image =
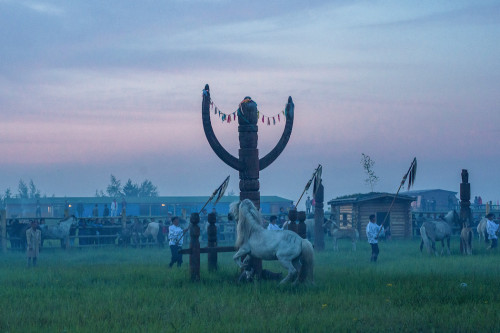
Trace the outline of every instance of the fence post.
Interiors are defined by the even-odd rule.
[[[299,211],[297,214],[299,222],[297,226],[297,231],[298,235],[304,239],[306,239],[307,235],[307,227],[305,223],[306,215],[305,211]]]
[[[297,210],[295,209],[290,209],[288,213],[288,215],[290,222],[288,225],[288,230],[290,230],[296,233],[298,232],[297,223],[296,225],[297,215]]]
[[[7,210],[4,209],[0,210],[1,232],[1,240],[3,254],[7,252],[7,248],[6,229],[6,211]]]
[[[214,248],[213,252],[209,250],[207,254],[208,258],[208,270],[213,271],[217,270],[217,252],[214,250],[217,246],[217,228],[215,224],[216,222],[216,213],[209,213],[207,217],[209,224],[207,228],[207,248]]]
[[[200,280],[200,244],[199,240],[200,232],[199,221],[200,223],[200,218],[198,213],[192,213],[190,217],[191,226],[190,227],[190,248],[191,250],[189,259],[190,273],[192,281],[196,281]]]
[[[123,206],[121,214],[122,230],[125,230],[126,226],[126,208],[124,207]]]
[[[314,239],[314,245],[315,251],[321,251],[325,249],[324,232],[323,226],[324,222],[324,187],[321,181],[320,184],[315,195],[315,203],[314,218],[315,222]],[[341,222],[337,218],[337,223]],[[353,224],[353,228],[357,228],[354,226]]]

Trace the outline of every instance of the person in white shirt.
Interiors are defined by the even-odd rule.
[[[171,260],[169,265],[170,269],[176,262],[179,268],[182,264],[182,256],[179,252],[182,248],[184,234],[187,230],[187,228],[184,230],[179,227],[179,217],[176,216],[172,218],[172,225],[170,225],[168,234],[169,244],[171,251]]]
[[[267,230],[282,230],[282,228],[281,228],[276,224],[277,220],[277,216],[273,215],[270,218],[270,222],[267,228]]]
[[[372,262],[376,262],[379,254],[378,239],[379,232],[381,232],[381,228],[383,231],[383,227],[376,224],[375,221],[375,214],[374,216],[373,214],[369,216],[369,222],[367,225],[366,229],[366,233],[368,241],[370,244],[372,249],[372,253],[370,261]]]
[[[111,217],[112,217],[116,216],[117,212],[117,208],[118,208],[116,199],[115,198],[111,204],[110,208],[111,212]]]
[[[498,247],[498,238],[496,234],[498,232],[499,228],[499,224],[496,224],[493,220],[495,216],[493,213],[490,213],[486,215],[487,221],[486,226],[486,230],[488,234],[488,238],[491,240],[491,244],[489,248],[487,249],[492,249]]]

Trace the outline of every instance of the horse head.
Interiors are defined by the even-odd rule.
[[[238,223],[239,213],[239,208],[241,201],[235,201],[230,204],[230,208],[229,211],[236,223]]]

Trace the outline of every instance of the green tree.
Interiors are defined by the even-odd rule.
[[[151,181],[146,179],[141,184],[139,190],[139,196],[142,197],[157,197],[158,195],[157,187],[153,185]]]
[[[373,167],[375,163],[371,158],[370,156],[363,153],[362,152],[361,166],[362,164],[364,170],[367,175],[367,178],[365,179],[365,183],[370,186],[371,190],[372,193],[374,189],[374,187],[379,180],[379,177],[375,175],[373,168]]]
[[[106,190],[110,198],[111,197],[118,197],[123,195],[122,190],[121,181],[117,179],[114,175],[111,174],[110,179],[110,184],[108,185]]]
[[[133,184],[130,178],[129,178],[127,182],[123,187],[123,194],[127,197],[138,197],[139,195],[140,190],[138,184],[134,183]]]
[[[18,189],[18,194],[19,198],[27,198],[29,197],[28,192],[28,187],[25,182],[21,179],[19,180]]]
[[[32,179],[31,178],[29,185],[29,197],[32,198],[40,198],[40,190],[37,188]]]
[[[4,193],[4,199],[8,199],[12,197],[12,193],[10,188],[7,188]]]

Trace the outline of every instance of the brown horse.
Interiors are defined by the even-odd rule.
[[[328,220],[324,225],[330,224],[330,232],[333,242],[334,251],[338,251],[338,244],[337,239],[349,239],[352,244],[352,251],[356,251],[356,243],[359,239],[359,233],[356,229],[352,228],[339,228],[335,221]]]

